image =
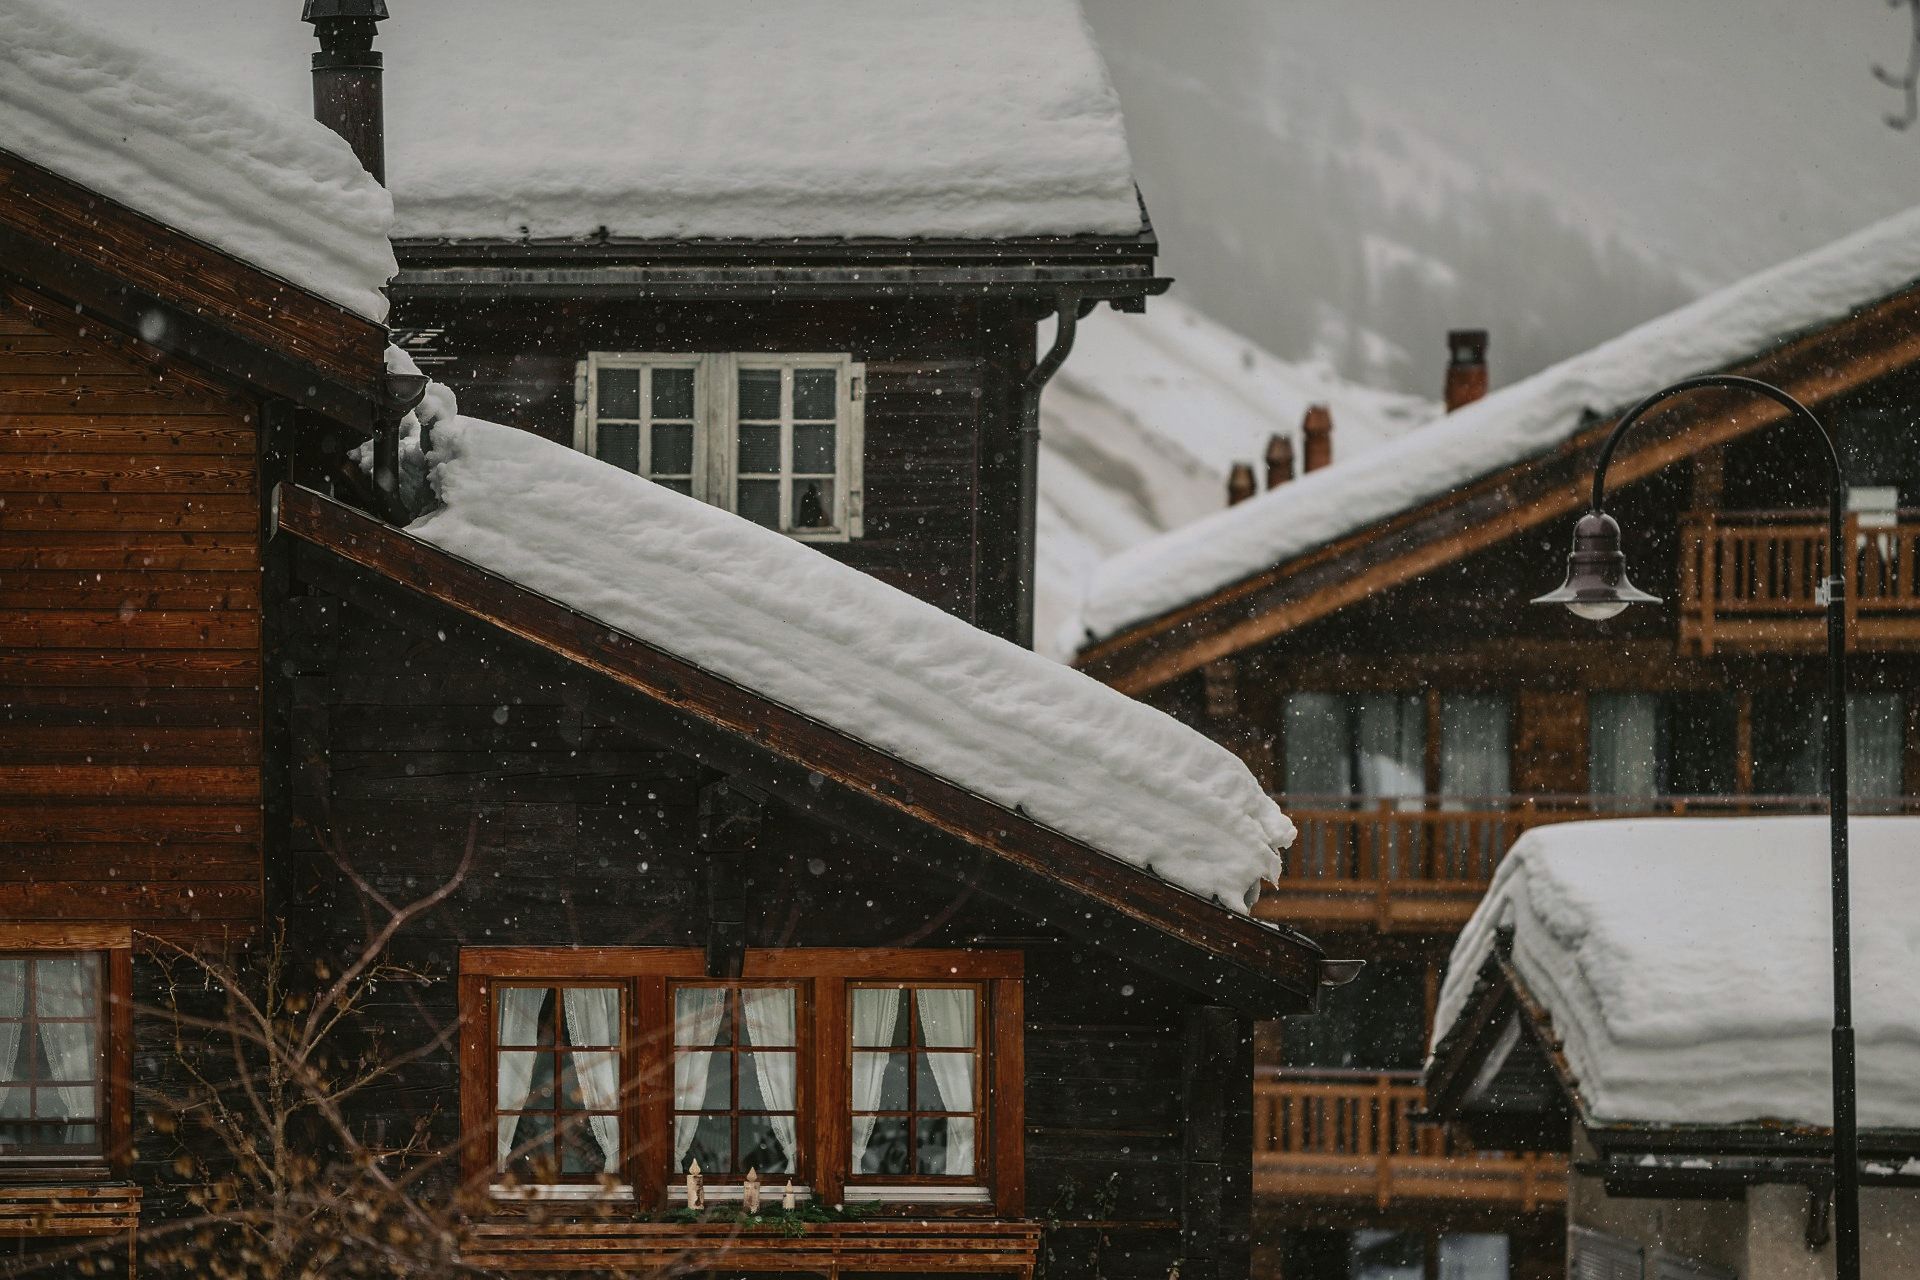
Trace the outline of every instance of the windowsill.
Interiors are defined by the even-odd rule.
[[[706,1184],[703,1188],[703,1198],[707,1204],[738,1204],[744,1199],[744,1188],[739,1184]],[[767,1183],[761,1184],[761,1202],[763,1211],[777,1211],[785,1194],[786,1183]],[[685,1207],[688,1197],[684,1183],[669,1187],[668,1201],[672,1206]],[[811,1202],[814,1198],[812,1187],[795,1183],[793,1190],[797,1202]]]
[[[843,1192],[846,1203],[876,1202],[891,1204],[992,1204],[991,1193],[987,1187],[914,1184],[896,1185],[878,1185],[848,1184]]]
[[[565,1202],[631,1202],[636,1199],[632,1185],[621,1184],[609,1187],[593,1184],[554,1184],[517,1187],[492,1186],[489,1193],[494,1200],[510,1202],[540,1202],[544,1201]]]
[[[0,1184],[11,1185],[21,1184],[99,1182],[114,1180],[115,1172],[107,1160],[101,1157],[51,1158],[46,1157],[0,1156]]]

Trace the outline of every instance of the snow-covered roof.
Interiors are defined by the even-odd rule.
[[[451,415],[431,424],[427,479],[443,506],[409,525],[410,534],[1118,859],[1244,914],[1295,834],[1291,824],[1236,757],[1195,731],[1058,663],[993,636],[793,540],[527,432]],[[451,404],[437,395],[428,401],[430,414],[451,413]]]
[[[393,208],[386,192],[365,172],[344,142],[305,113],[283,111],[228,89],[226,80],[131,43],[75,14],[79,6],[42,0],[0,0],[0,148],[376,322],[388,311],[382,287],[397,270],[388,238]]]
[[[1356,460],[1336,460],[1332,466],[1116,556],[1101,567],[1090,583],[1080,622],[1090,639],[1102,639],[1212,594],[1217,590],[1561,444],[1596,415],[1608,415],[1679,377],[1728,366],[1799,332],[1831,322],[1920,278],[1920,209],[1913,209],[1812,253],[1730,286],[1504,389]]]
[[[1269,437],[1278,434],[1293,440],[1300,455],[1300,423],[1308,404],[1330,404],[1335,422],[1335,456],[1356,458],[1439,414],[1439,403],[1346,382],[1323,360],[1284,361],[1172,295],[1155,300],[1143,315],[1099,311],[1081,323],[1072,355],[1047,387],[1043,399],[1035,645],[1055,657],[1069,658],[1082,638],[1070,630],[1087,581],[1101,560],[1224,508],[1226,478],[1236,461],[1259,465]]]
[[[1538,827],[1516,843],[1453,949],[1435,1018],[1436,1045],[1460,1014],[1503,925],[1513,927],[1512,965],[1548,1015],[1590,1118],[1604,1124],[1732,1124],[1766,1119],[1820,1125],[1830,1124],[1831,969],[1827,819],[1821,816],[1584,821]],[[1862,818],[1851,823],[1855,1019],[1858,1030],[1860,1122],[1867,1128],[1920,1128],[1920,1006],[1913,998],[1913,977],[1920,972],[1920,818]]]
[[[556,238],[607,234],[629,238],[1136,234],[1142,227],[1117,97],[1074,0],[700,0],[570,0],[564,7],[513,0],[408,0],[382,25],[377,46],[385,55],[387,176],[398,208],[398,237]],[[287,106],[304,107],[314,38],[292,3],[234,5],[233,0],[87,0],[145,39],[219,59],[219,76]]]

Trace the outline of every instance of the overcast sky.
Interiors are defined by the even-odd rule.
[[[1898,133],[1882,122],[1899,97],[1870,76],[1873,61],[1904,62],[1908,20],[1881,0],[1205,0],[1084,0],[1121,92],[1142,185],[1171,269],[1189,299],[1289,357],[1325,351],[1350,374],[1433,392],[1448,323],[1491,327],[1499,381],[1594,342],[1711,287],[1813,247],[1920,201],[1920,129]]]

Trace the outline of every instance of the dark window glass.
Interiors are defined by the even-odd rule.
[[[656,368],[652,371],[651,410],[653,419],[691,419],[694,415],[694,370],[690,368]]]
[[[598,371],[597,406],[599,418],[639,419],[641,369],[633,368],[603,368]]]
[[[837,373],[833,368],[799,368],[794,371],[794,419],[799,420],[825,420],[834,418],[836,413],[836,399]]]
[[[781,371],[777,369],[741,369],[738,374],[738,418],[742,420],[777,421],[781,415]]]
[[[602,422],[597,429],[597,453],[601,460],[630,472],[638,472],[640,467],[640,427],[636,424],[612,424]]]

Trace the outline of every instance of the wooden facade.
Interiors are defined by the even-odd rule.
[[[1708,394],[1676,402],[1615,461],[1609,509],[1621,521],[1634,582],[1664,600],[1599,625],[1526,603],[1561,579],[1570,516],[1584,507],[1595,449],[1612,424],[1595,421],[1568,442],[1089,647],[1083,668],[1164,708],[1239,752],[1299,826],[1300,836],[1259,910],[1314,931],[1335,952],[1373,959],[1366,1015],[1327,1015],[1263,1030],[1261,1062],[1272,1134],[1260,1167],[1261,1214],[1286,1239],[1325,1226],[1430,1231],[1439,1188],[1455,1213],[1523,1238],[1565,1203],[1565,1165],[1448,1147],[1436,1128],[1392,1126],[1395,1073],[1419,1068],[1440,966],[1508,850],[1527,831],[1544,824],[1604,816],[1824,812],[1818,768],[1824,632],[1814,584],[1829,569],[1820,456],[1765,405]],[[1872,724],[1873,781],[1856,812],[1910,812],[1920,789],[1920,611],[1911,598],[1913,518],[1902,506],[1920,487],[1920,470],[1903,411],[1920,383],[1920,350],[1912,345],[1920,293],[1909,289],[1764,352],[1739,370],[1789,386],[1838,428],[1850,483],[1877,501],[1849,516],[1845,534],[1855,731]],[[1622,783],[1610,742],[1627,709],[1655,722],[1643,776]],[[1332,737],[1314,715],[1349,718]]]
[[[1319,949],[1298,934],[1248,920],[443,553],[362,511],[370,491],[343,456],[398,415],[384,399],[381,330],[29,166],[6,161],[0,207],[0,824],[0,965],[99,966],[88,1063],[49,1063],[15,1090],[97,1089],[100,1112],[62,1101],[62,1155],[16,1155],[0,1168],[0,1254],[57,1275],[81,1264],[190,1275],[268,1247],[266,1222],[315,1183],[372,1215],[364,1266],[403,1237],[435,1266],[482,1273],[852,1272],[1155,1277],[1245,1276],[1251,1245],[1254,1019],[1311,1007],[1323,982]],[[572,422],[574,365],[585,350],[841,350],[865,367],[865,535],[825,550],[979,624],[1014,631],[1022,426],[1032,410],[1037,319],[1153,291],[1140,247],[1060,244],[1010,265],[983,249],[888,269],[867,245],[852,266],[735,263],[700,288],[556,299],[414,280],[403,317],[474,374],[463,407],[563,437]],[[735,1044],[733,1109],[716,1117],[681,1102],[683,995],[726,991],[749,1029],[745,991],[793,993],[789,1112],[742,1084],[748,1050]],[[804,1212],[756,1224],[688,1214],[683,1126],[747,1123],[791,1114],[779,1146]],[[503,1061],[554,1053],[552,1097],[596,1098],[603,1167],[569,1172],[566,1142],[506,1170],[499,1124],[521,1134],[538,1090],[510,1096]],[[506,1030],[507,990],[545,992],[543,1049]],[[876,1055],[912,1069],[902,1103],[850,1083]],[[873,991],[910,1002],[897,1049],[869,1039]],[[849,1138],[863,1120],[909,1152],[903,1172]],[[593,1041],[570,1002],[581,989],[619,1013]],[[957,1048],[919,1008],[974,1010]],[[736,1166],[702,1175],[723,1209],[745,1195]],[[81,1022],[29,975],[31,1016]],[[813,288],[774,300],[766,272],[813,271]],[[556,1083],[597,1052],[614,1086]],[[256,1133],[300,1132],[285,1161],[257,1156]],[[954,1057],[970,1054],[973,1097],[952,1091]]]

